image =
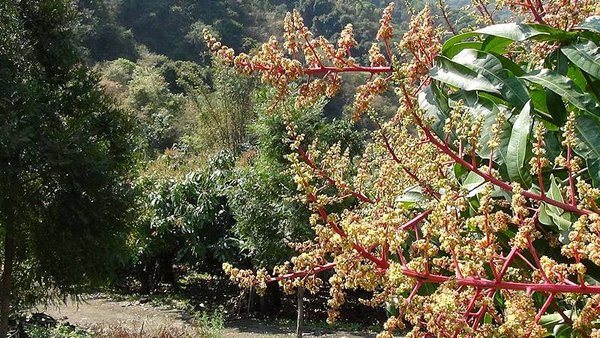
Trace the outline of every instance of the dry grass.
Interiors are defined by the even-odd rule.
[[[155,328],[150,331],[144,330],[143,327],[138,330],[134,330],[125,326],[115,325],[111,325],[109,326],[100,326],[92,327],[93,335],[94,338],[181,338],[204,337],[208,338],[211,336],[206,334],[203,330],[196,328],[172,327]]]

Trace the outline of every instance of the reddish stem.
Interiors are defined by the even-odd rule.
[[[432,187],[424,182],[410,170],[407,166],[403,165],[398,157],[395,152],[389,141],[389,139],[386,134],[383,128],[380,124],[376,122],[378,127],[381,131],[381,136],[384,142],[386,148],[392,158],[396,163],[400,164],[404,172],[408,175],[420,185],[425,191],[427,193],[434,198],[439,199],[440,195],[438,192],[434,191]],[[424,142],[430,142],[428,141],[421,141]]]
[[[468,170],[473,172],[482,177],[487,181],[508,192],[512,192],[512,186],[506,182],[485,173],[473,166],[440,141],[432,133],[429,127],[423,125],[417,116],[418,121],[417,122],[429,140],[433,144],[441,151],[452,158],[456,163],[461,165]],[[523,191],[521,194],[525,197],[533,199],[538,201],[545,202],[549,204],[560,208],[566,211],[575,213],[581,215],[588,215],[593,213],[592,211],[585,209],[580,209],[576,206],[558,201],[539,194],[528,191]]]
[[[533,245],[530,238],[527,238],[529,250],[537,266],[538,267],[543,279],[546,281],[544,282],[550,283],[550,281],[547,276],[541,265],[537,252],[537,251]]]
[[[392,71],[391,66],[358,66],[342,67],[340,68],[332,66],[324,66],[316,68],[310,68],[304,69],[304,74],[325,74],[330,72],[334,73],[357,72],[364,72],[372,74],[385,73],[389,73]]]
[[[424,282],[434,283],[438,284],[443,283],[453,278],[457,285],[469,286],[477,288],[496,290],[504,289],[526,291],[530,293],[536,292],[553,293],[597,294],[600,294],[600,286],[574,285],[539,283],[513,282],[491,280],[481,278],[467,277],[457,278],[454,276],[450,277],[442,275],[432,274],[427,275],[410,269],[401,269],[402,273],[407,276],[418,279]]]
[[[541,318],[551,304],[554,298],[554,294],[550,294],[549,296],[542,307],[537,314],[535,318],[535,323],[538,323]]]

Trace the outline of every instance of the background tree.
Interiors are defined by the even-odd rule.
[[[240,241],[240,246],[246,259],[250,260],[254,267],[261,268],[281,264],[290,259],[294,250],[290,247],[291,243],[306,241],[314,235],[306,221],[310,213],[306,206],[295,198],[295,184],[290,176],[288,162],[285,158],[287,147],[282,141],[286,136],[286,124],[281,113],[258,114],[257,121],[249,128],[255,144],[237,167],[228,193],[230,206],[236,221],[233,232]],[[365,134],[357,132],[347,120],[329,120],[324,117],[323,107],[326,102],[322,102],[306,110],[295,110],[292,104],[288,103],[277,109],[291,111],[295,121],[306,131],[307,140],[318,140],[323,147],[339,142],[348,146],[353,154],[361,152]],[[264,89],[258,93],[259,111],[267,110],[270,103],[270,92]]]
[[[57,0],[2,2],[0,14],[3,29],[0,33],[0,191],[0,226],[3,266],[0,287],[0,337],[7,336],[9,315],[29,301],[38,299],[28,298],[27,294],[74,293],[84,286],[105,282],[118,262],[125,243],[124,229],[128,192],[123,180],[132,163],[132,151],[135,139],[129,118],[114,107],[97,85],[97,79],[83,63],[77,48],[74,28],[76,12],[70,1]]]
[[[223,261],[236,258],[235,251],[237,247],[236,242],[231,235],[230,230],[234,222],[226,197],[226,188],[230,178],[230,172],[233,165],[233,157],[225,152],[211,158],[204,164],[177,150],[170,150],[150,163],[135,181],[137,217],[134,222],[129,240],[134,255],[133,262],[137,270],[143,293],[151,292],[160,282],[168,283],[177,288],[178,276],[174,268],[176,264],[195,271],[215,271]]]
[[[82,47],[85,47],[84,55],[92,62],[96,62],[108,60],[114,60],[118,58],[125,58],[131,60],[135,60],[138,56],[135,39],[131,31],[122,26],[115,20],[114,13],[110,8],[108,3],[104,1],[98,1],[82,0],[77,2],[79,11],[80,23],[77,28],[77,33],[82,39]]]

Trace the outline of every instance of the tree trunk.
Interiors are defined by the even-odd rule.
[[[6,338],[8,335],[9,327],[10,301],[12,286],[13,270],[16,242],[14,236],[14,227],[12,224],[12,220],[8,220],[5,230],[4,249],[4,260],[2,274],[0,282],[0,338]]]
[[[303,308],[304,303],[303,299],[304,293],[304,287],[300,286],[302,287],[298,287],[297,292],[297,315],[296,336],[299,338],[303,337],[304,317],[304,306]]]

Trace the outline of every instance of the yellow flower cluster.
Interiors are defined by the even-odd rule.
[[[382,17],[380,20],[380,28],[378,31],[376,38],[380,41],[384,41],[392,39],[394,35],[393,31],[392,20],[392,16],[394,8],[394,3],[392,2],[384,9]]]
[[[513,292],[505,291],[506,307],[504,318],[504,322],[499,328],[499,333],[507,337],[524,337],[541,338],[546,336],[546,330],[534,321],[534,319],[536,312],[531,296],[521,291]]]
[[[408,62],[403,63],[400,71],[410,84],[416,85],[428,79],[428,74],[435,58],[439,54],[441,43],[441,31],[434,26],[433,19],[429,6],[427,6],[411,20],[409,29],[404,35],[398,46],[400,50],[406,51],[404,55]]]
[[[236,284],[243,288],[255,288],[256,292],[260,295],[264,294],[266,290],[268,282],[270,278],[267,273],[266,270],[262,269],[258,270],[255,274],[252,270],[246,270],[235,268],[229,263],[223,263],[222,267],[226,275],[229,275],[231,281]]]

